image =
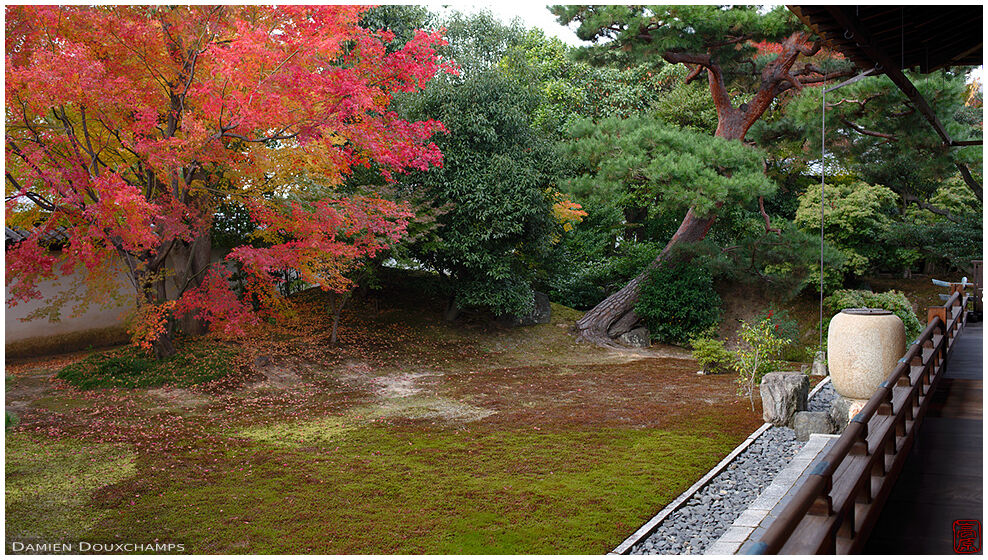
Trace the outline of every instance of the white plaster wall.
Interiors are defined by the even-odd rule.
[[[35,319],[27,321],[22,320],[36,310],[42,307],[46,299],[64,293],[72,284],[72,280],[85,272],[78,270],[72,277],[41,283],[38,288],[42,295],[42,299],[19,303],[11,308],[6,302],[10,296],[9,286],[5,285],[5,344],[32,338],[53,336],[124,325],[128,314],[134,309],[134,288],[122,271],[117,275],[118,293],[126,297],[125,304],[121,305],[109,295],[101,301],[90,302],[89,307],[81,315],[73,316],[72,307],[78,302],[70,301],[61,311],[61,319],[54,323],[45,318]],[[103,308],[106,303],[112,304],[107,308]]]
[[[43,299],[19,303],[13,307],[6,305],[10,295],[9,287],[5,284],[5,344],[28,339],[76,333],[125,325],[134,308],[134,289],[121,265],[116,280],[118,287],[118,295],[124,298],[108,295],[104,300],[91,302],[89,306],[81,315],[72,316],[72,307],[78,302],[71,300],[61,312],[61,320],[52,323],[46,318],[21,321],[42,306],[45,300],[62,293],[72,284],[73,277],[63,278],[57,281],[45,282],[38,286]],[[221,260],[227,251],[223,249],[213,249],[211,257],[213,261]],[[174,284],[169,280],[168,287],[169,294],[174,294]],[[85,270],[77,270],[73,276],[84,274]],[[170,257],[167,265],[172,266]]]

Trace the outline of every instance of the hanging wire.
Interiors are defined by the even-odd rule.
[[[825,70],[822,91],[821,144],[821,182],[820,191],[821,195],[820,206],[820,282],[819,291],[820,295],[819,310],[819,333],[818,352],[824,352],[823,343],[823,311],[824,289],[824,206],[825,184],[825,158],[826,154],[825,147],[826,123],[826,85],[827,75]]]

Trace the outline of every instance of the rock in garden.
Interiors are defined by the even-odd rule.
[[[550,301],[548,295],[544,293],[535,291],[533,296],[534,300],[532,311],[526,315],[522,316],[505,316],[499,319],[508,327],[526,326],[549,323],[551,319],[551,310]]]
[[[833,400],[831,405],[830,414],[831,419],[838,432],[842,432],[851,420],[860,413],[868,401],[861,399],[850,399],[837,394]]]
[[[793,427],[798,441],[807,441],[812,433],[828,434],[833,433],[833,427],[828,413],[824,412],[820,412],[800,411],[795,414],[793,421]]]
[[[792,420],[796,412],[806,410],[809,387],[809,380],[807,376],[797,372],[772,372],[764,375],[759,388],[763,405],[763,419],[777,426],[791,425]]]
[[[826,360],[826,354],[822,351],[816,353],[812,366],[812,375],[817,376],[824,376],[828,375],[828,370]]]
[[[621,343],[627,346],[641,348],[645,348],[650,346],[650,334],[647,328],[643,327],[639,327],[619,336],[618,339]]]

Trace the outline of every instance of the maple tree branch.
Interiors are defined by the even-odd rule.
[[[180,106],[179,111],[184,113],[185,107],[185,101],[189,90],[194,79],[197,60],[202,51],[196,50],[192,56],[191,63],[189,66],[188,77],[183,90],[179,97],[180,101]]]
[[[60,106],[61,114],[54,108],[51,109],[55,119],[62,123],[63,130],[73,149],[80,165],[84,159],[80,151],[80,145],[73,126],[65,111],[64,105]]]
[[[22,152],[13,139],[7,137],[7,144],[10,148],[12,152],[28,165],[36,174],[38,179],[53,185],[54,189],[60,194],[64,195],[59,183],[50,181],[46,179],[44,174],[36,164]],[[47,145],[42,142],[38,142],[39,145],[49,158],[55,159],[49,150]]]
[[[64,105],[60,106],[61,116],[53,107],[52,112],[56,118],[62,122],[66,136],[69,138],[77,159],[76,164],[85,171],[87,176],[91,173],[84,163],[85,159],[79,149],[85,150],[79,142],[73,125],[67,115]],[[86,193],[95,201],[100,201],[99,197],[92,187],[91,181],[85,187]]]
[[[149,261],[148,268],[152,269],[156,268],[162,264],[165,260],[173,248],[176,242],[173,238],[168,244],[166,249],[163,251],[159,251],[152,260]]]
[[[24,189],[13,175],[9,172],[5,172],[6,178],[11,182],[13,186],[20,194],[4,198],[9,200],[18,196],[22,195],[26,197],[44,210],[48,211],[52,211],[56,210],[56,206],[39,194]]]
[[[254,93],[256,93],[264,82],[271,78],[275,74],[290,60],[301,51],[301,47],[299,47],[283,60],[266,76],[260,79],[257,84],[251,92],[245,105],[250,106]]]
[[[127,42],[123,40],[114,33],[112,29],[105,29],[104,31],[106,32],[125,48],[129,50],[139,58],[147,70],[152,74],[153,79],[158,82],[169,95],[171,92],[171,84],[160,72],[151,67],[145,55],[144,56],[135,49]]]
[[[93,151],[91,138],[86,120],[85,105],[80,105],[80,112],[85,141],[86,141],[87,150],[92,158],[91,166],[93,169],[94,176],[99,177],[100,174],[98,164],[99,161],[98,154]]]
[[[298,132],[287,135],[282,134],[284,129],[280,131],[272,135],[260,138],[252,138],[239,134],[227,132],[223,132],[222,136],[239,139],[246,142],[255,143],[260,143],[277,140],[285,140],[292,139],[298,136]]]

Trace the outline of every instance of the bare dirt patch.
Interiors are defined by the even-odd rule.
[[[185,388],[171,387],[163,387],[161,388],[148,390],[148,395],[153,397],[162,401],[162,408],[167,409],[193,410],[209,403],[211,399],[207,396],[199,393],[195,393]]]
[[[606,364],[508,368],[464,373],[447,379],[446,389],[476,405],[499,411],[487,422],[515,425],[535,425],[539,427],[614,427],[669,428],[688,420],[700,404],[717,409],[725,419],[732,418],[754,428],[760,424],[760,411],[745,410],[747,406],[735,393],[734,379],[729,376],[698,376],[695,362],[688,360],[649,358],[619,364]]]

